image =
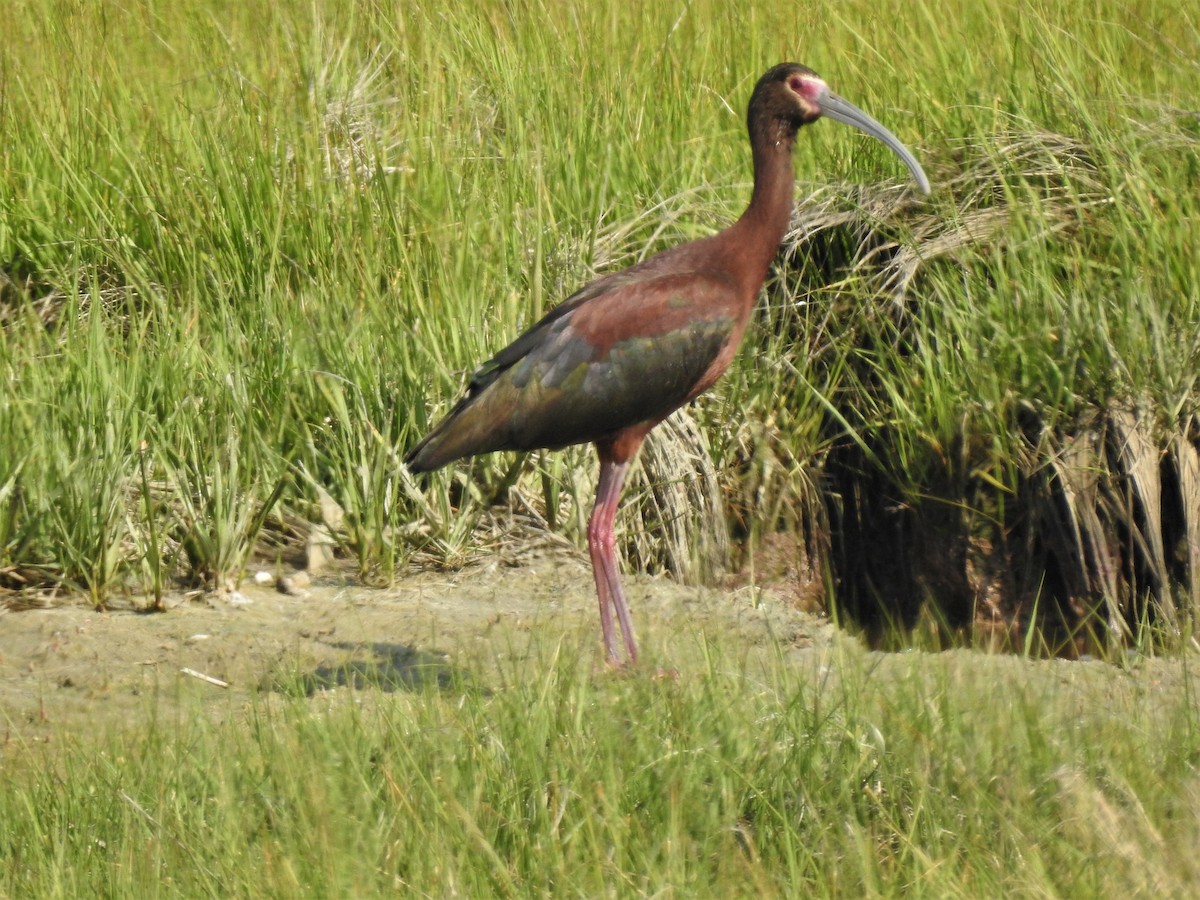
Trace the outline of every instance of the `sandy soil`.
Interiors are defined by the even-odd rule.
[[[49,741],[57,735],[99,732],[133,722],[153,708],[202,696],[227,709],[230,697],[283,686],[313,690],[369,680],[393,690],[458,677],[486,684],[513,658],[567,652],[602,659],[592,576],[581,556],[563,551],[510,568],[496,563],[461,571],[415,574],[386,589],[366,588],[347,575],[320,578],[291,595],[248,578],[236,594],[222,597],[172,597],[166,612],[145,613],[132,608],[97,612],[79,600],[44,609],[0,613],[0,741]],[[699,658],[706,634],[739,651],[764,654],[828,644],[835,636],[828,622],[798,610],[780,595],[749,588],[722,590],[687,587],[665,579],[628,578],[627,587],[648,665],[685,666]]]

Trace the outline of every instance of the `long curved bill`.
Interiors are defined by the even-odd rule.
[[[823,116],[854,127],[881,141],[896,153],[912,173],[922,193],[929,194],[931,189],[928,179],[916,158],[890,130],[856,106],[825,88],[817,98]]]

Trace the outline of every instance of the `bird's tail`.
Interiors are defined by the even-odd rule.
[[[439,438],[444,426],[448,420],[444,420],[437,427],[423,438],[404,456],[404,464],[412,474],[417,474],[432,471],[452,461],[448,458],[443,458],[439,451]]]
[[[455,460],[494,448],[486,446],[486,436],[477,435],[479,423],[475,422],[475,416],[463,415],[473,404],[475,397],[469,396],[464,398],[423,438],[405,455],[403,464],[414,474],[433,471]]]

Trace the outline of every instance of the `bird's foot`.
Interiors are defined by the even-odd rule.
[[[645,669],[636,660],[622,659],[615,659],[610,657],[606,659],[601,666],[597,666],[593,671],[595,675],[618,676],[634,676],[642,673]],[[660,667],[655,667],[650,675],[651,680],[658,681],[670,680],[676,682],[680,680],[680,672],[673,668],[668,669]]]

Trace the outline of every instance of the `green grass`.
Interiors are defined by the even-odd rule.
[[[912,146],[936,184],[926,205],[874,224],[909,248],[1003,212],[996,229],[923,266],[901,302],[799,246],[800,269],[777,278],[731,373],[697,408],[741,540],[784,525],[819,531],[847,495],[821,499],[835,470],[883,479],[886,509],[965,510],[960,528],[1029,535],[1030,442],[1053,453],[1093,411],[1136,399],[1158,434],[1195,437],[1200,359],[1200,19],[1185,1],[844,3],[817,11],[779,4],[409,3],[275,1],[93,4],[27,0],[6,11],[0,69],[0,577],[4,588],[65,586],[102,607],[125,594],[153,598],[180,584],[233,584],[266,532],[319,519],[326,494],[344,514],[336,536],[365,578],[393,579],[417,553],[453,564],[473,552],[476,525],[514,478],[512,456],[486,457],[414,484],[398,464],[403,451],[454,401],[469,371],[589,276],[731,222],[750,195],[743,108],[757,75],[785,58],[808,63]],[[1197,714],[1186,664],[1048,686],[997,668],[836,654],[831,675],[787,660],[749,676],[715,650],[711,669],[680,680],[594,679],[555,658],[507,671],[493,694],[467,688],[326,702],[264,697],[214,723],[199,713],[17,755],[0,796],[0,893],[15,896],[363,895],[408,888],[434,895],[1185,895],[1195,882]],[[904,179],[888,152],[825,122],[803,132],[796,153],[800,201],[816,194],[854,212],[856,187]],[[531,457],[515,486],[557,529],[578,540],[594,466],[587,448]],[[1118,613],[1160,629],[1128,598]],[[1041,437],[1021,428],[1032,409]]]
[[[756,75],[778,59],[802,59],[915,147],[938,187],[925,209],[943,229],[990,205],[1009,214],[993,238],[924,269],[908,295],[923,313],[900,334],[875,289],[813,265],[764,312],[731,375],[698,409],[726,487],[753,539],[812,498],[824,453],[849,437],[868,446],[899,490],[915,497],[956,442],[979,448],[959,472],[1014,491],[1021,448],[1014,410],[1033,401],[1050,428],[1114,397],[1147,398],[1167,431],[1196,413],[1197,227],[1198,22],[1186,3],[1039,3],[844,5],[812,22],[789,8],[700,2],[677,8],[560,3],[479,6],[295,3],[74,6],[30,0],[12,13],[0,62],[0,255],[5,338],[0,347],[0,426],[8,437],[0,463],[0,568],[9,584],[61,584],[87,592],[99,606],[123,591],[156,593],[176,581],[234,582],[270,516],[312,518],[320,488],[349,514],[340,540],[366,576],[392,578],[416,549],[453,561],[469,550],[473,522],[506,482],[511,460],[500,456],[436,475],[425,488],[408,483],[396,459],[459,393],[465,374],[591,274],[732,221],[749,195],[743,108]],[[800,198],[823,185],[903,180],[893,158],[842,128],[806,128],[796,154]],[[583,449],[532,464],[517,483],[567,535],[577,535],[592,463]],[[1078,166],[1053,153],[1017,158],[1007,147],[1068,140]],[[981,165],[993,172],[982,194],[952,177]],[[1047,194],[1066,202],[1047,237]],[[758,474],[773,466],[778,480],[754,498]],[[882,225],[910,241],[902,222]]]
[[[710,643],[704,663],[678,680],[588,675],[572,654],[550,654],[504,667],[492,692],[455,681],[391,693],[344,691],[311,699],[274,693],[206,715],[193,696],[160,717],[155,697],[147,698],[147,725],[48,747],[9,747],[5,790],[0,793],[0,893],[10,896],[367,896],[398,891],[423,896],[1184,896],[1195,880],[1198,724],[1193,680],[1186,666],[1154,660],[1127,673],[1101,664],[1034,663],[959,654],[880,657],[847,645],[749,667]]]

